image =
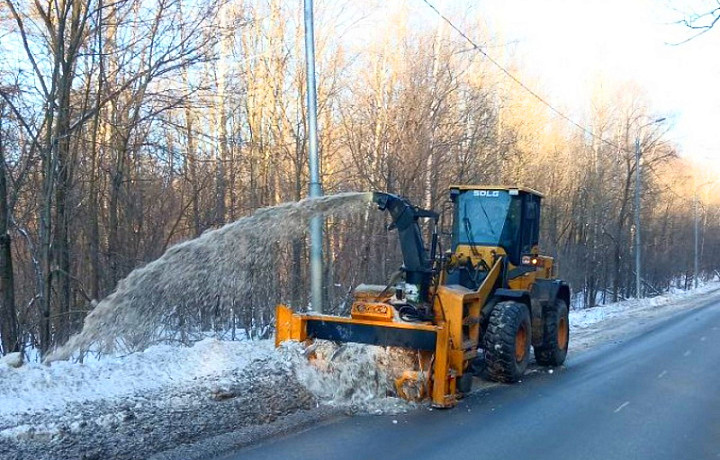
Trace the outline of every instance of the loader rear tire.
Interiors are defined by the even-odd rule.
[[[512,301],[499,302],[492,310],[484,337],[484,343],[486,367],[488,377],[493,380],[506,383],[516,382],[521,378],[527,367],[529,361],[531,337],[531,327],[529,311],[526,305]]]
[[[563,300],[558,299],[553,306],[548,309],[545,313],[544,322],[544,343],[540,346],[534,347],[534,353],[536,361],[539,365],[546,366],[559,366],[563,364],[567,355],[569,340],[569,313],[567,305]]]

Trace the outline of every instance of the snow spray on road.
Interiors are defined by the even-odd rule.
[[[119,348],[129,351],[139,351],[156,342],[178,324],[178,312],[227,311],[252,287],[253,271],[273,269],[268,253],[281,242],[286,242],[305,234],[310,218],[319,214],[341,216],[364,210],[373,197],[371,192],[352,192],[302,200],[261,209],[250,215],[215,230],[207,231],[197,238],[173,246],[158,259],[132,272],[119,283],[115,291],[99,303],[86,318],[82,331],[46,358],[46,362],[68,358],[77,352],[92,349],[109,352]]]

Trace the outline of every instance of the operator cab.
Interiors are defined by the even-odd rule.
[[[531,254],[539,243],[540,203],[543,194],[531,189],[522,187],[475,186],[450,186],[450,197],[454,205],[452,237],[452,251],[456,252],[458,246],[483,247],[500,247],[506,252],[511,265],[520,266],[523,255]]]

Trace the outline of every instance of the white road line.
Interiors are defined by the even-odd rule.
[[[613,411],[615,412],[613,413],[617,413],[627,406],[631,402],[627,401],[626,401]]]
[[[691,350],[688,350],[682,355],[686,357],[689,356],[691,354]]]
[[[667,370],[663,370],[657,377],[659,379],[663,377],[667,374]]]

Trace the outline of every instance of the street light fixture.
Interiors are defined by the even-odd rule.
[[[636,173],[635,202],[635,240],[636,290],[636,298],[641,298],[641,247],[640,224],[640,186],[641,188],[640,162],[641,154],[639,133],[642,129],[653,124],[661,123],[667,119],[662,117],[641,126],[638,130],[635,141]]]

